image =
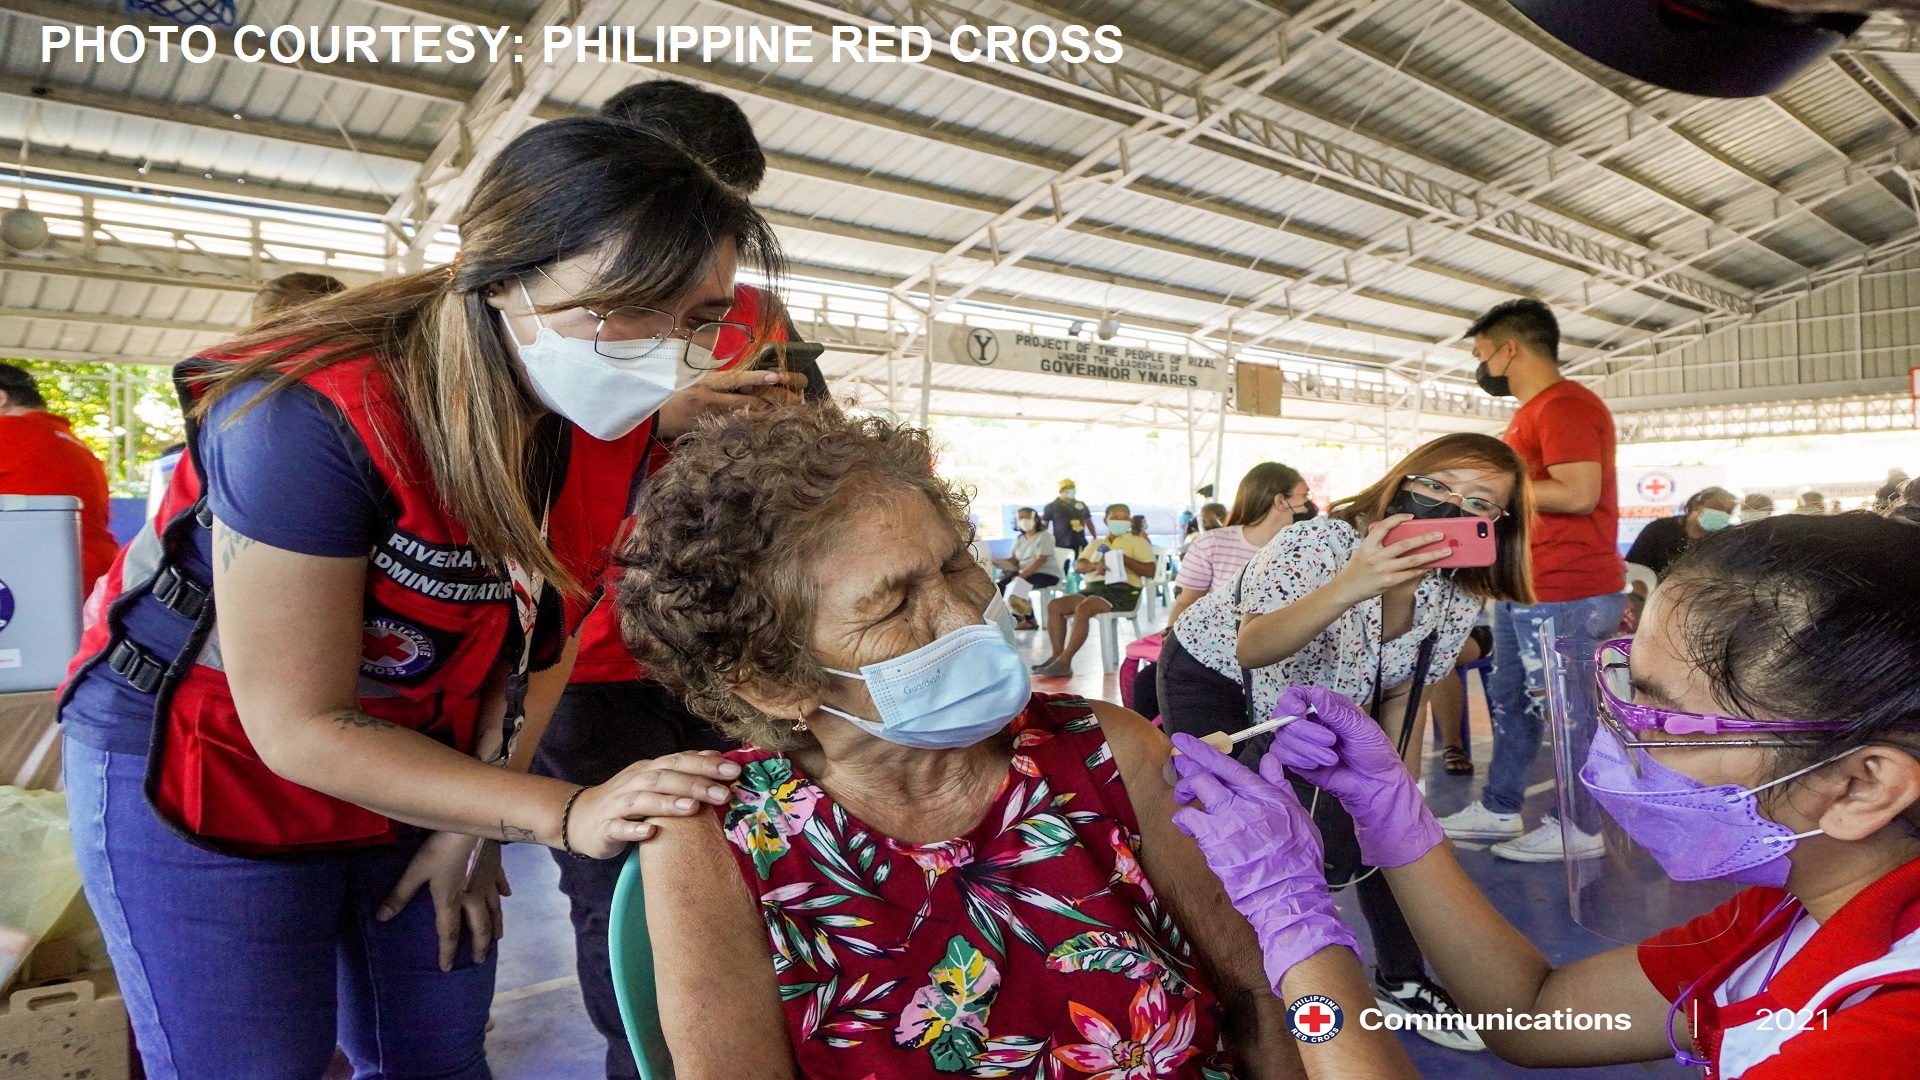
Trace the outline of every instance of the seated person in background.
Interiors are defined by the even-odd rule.
[[[1907,481],[1901,488],[1899,498],[1890,506],[1885,515],[1891,519],[1908,523],[1920,525],[1920,478]]]
[[[1046,662],[1033,666],[1034,673],[1047,677],[1070,677],[1072,660],[1087,638],[1095,616],[1109,612],[1131,613],[1137,606],[1143,584],[1155,574],[1155,557],[1149,540],[1135,533],[1130,508],[1123,504],[1111,504],[1105,513],[1108,535],[1087,548],[1075,564],[1082,576],[1081,593],[1057,598],[1048,605],[1048,633],[1053,652]]]
[[[1636,538],[1625,558],[1626,563],[1647,567],[1658,578],[1663,578],[1669,566],[1699,540],[1734,523],[1738,503],[1734,495],[1723,487],[1711,486],[1694,493],[1686,500],[1682,514],[1655,519],[1647,524]],[[1636,625],[1650,591],[1644,581],[1631,581],[1630,614]]]
[[[636,522],[619,599],[628,640],[659,680],[750,748],[728,755],[744,767],[723,814],[664,820],[641,854],[663,1030],[680,1080],[973,1076],[1181,1078],[1297,1076],[1301,1066],[1261,968],[1259,946],[1192,843],[1171,826],[1168,741],[1139,716],[1111,704],[1032,694],[1019,656],[983,616],[995,590],[971,554],[966,499],[933,471],[926,433],[878,417],[848,418],[829,408],[799,407],[708,418],[653,480]]]
[[[1662,578],[1669,566],[1697,541],[1734,523],[1738,502],[1733,494],[1724,488],[1713,486],[1694,493],[1685,501],[1683,514],[1655,519],[1643,528],[1628,552],[1625,561],[1647,567]],[[1647,592],[1642,584],[1635,583],[1634,590],[1643,602]]]
[[[998,584],[1016,618],[1016,629],[1038,630],[1032,616],[1033,608],[1028,598],[1034,589],[1051,587],[1060,584],[1055,542],[1034,508],[1022,507],[1016,513],[1017,533],[1010,558],[994,560],[1001,572]]]
[[[1775,507],[1773,498],[1763,493],[1756,492],[1747,495],[1741,504],[1740,518],[1744,521],[1755,521],[1771,516]]]
[[[1228,508],[1223,504],[1215,502],[1208,502],[1201,507],[1199,516],[1192,521],[1183,540],[1183,550],[1196,542],[1199,536],[1222,527],[1226,524],[1229,515]]]
[[[1828,513],[1825,496],[1821,493],[1816,491],[1807,491],[1800,496],[1798,504],[1791,512],[1796,514],[1821,515]]]

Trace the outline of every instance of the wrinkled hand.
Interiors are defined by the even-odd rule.
[[[404,909],[423,885],[428,887],[433,903],[439,940],[439,964],[442,971],[452,971],[463,921],[468,929],[473,963],[484,963],[493,944],[504,936],[504,921],[500,898],[512,893],[500,861],[499,844],[459,833],[435,832],[424,842],[376,913],[376,920],[387,921]],[[476,843],[484,846],[470,884],[467,880],[467,867]]]
[[[1414,861],[1442,841],[1444,835],[1396,750],[1380,726],[1346,697],[1321,686],[1294,686],[1282,693],[1274,708],[1275,715],[1293,714],[1306,718],[1279,728],[1261,770],[1265,773],[1269,761],[1282,765],[1339,800],[1353,820],[1364,863],[1379,867],[1398,867]]]
[[[1397,514],[1373,523],[1353,554],[1331,582],[1351,606],[1381,595],[1394,588],[1411,585],[1427,572],[1428,566],[1450,554],[1450,546],[1418,554],[1412,552],[1445,539],[1441,532],[1422,533],[1388,545],[1384,540],[1393,528],[1415,519],[1411,515]]]
[[[574,851],[599,860],[621,855],[627,843],[649,839],[657,829],[646,817],[689,817],[702,811],[702,804],[725,805],[729,799],[728,783],[740,774],[740,767],[711,751],[678,753],[634,763],[605,783],[585,790],[576,799],[567,824],[567,837]]]
[[[656,416],[656,431],[662,440],[671,441],[689,432],[704,415],[801,401],[807,378],[803,373],[762,370],[714,371],[694,384],[678,390],[664,403]]]
[[[1175,826],[1195,840],[1238,911],[1250,921],[1261,944],[1265,971],[1277,996],[1285,973],[1295,964],[1328,947],[1339,944],[1359,952],[1355,936],[1340,919],[1324,878],[1322,838],[1277,767],[1271,777],[1260,775],[1191,736],[1175,734],[1173,766],[1180,777],[1173,790],[1173,799],[1185,805],[1171,817]]]

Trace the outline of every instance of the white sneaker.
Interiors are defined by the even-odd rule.
[[[1563,861],[1567,854],[1563,850],[1563,831],[1555,815],[1549,814],[1543,818],[1541,825],[1522,837],[1493,845],[1490,850],[1496,857],[1518,862],[1550,862]],[[1586,833],[1576,827],[1569,830],[1573,837],[1572,857],[1576,859],[1596,858],[1605,855],[1605,844],[1601,836]]]
[[[1520,836],[1525,831],[1520,813],[1502,814],[1491,812],[1478,800],[1458,812],[1438,820],[1445,834],[1454,840],[1509,840]]]
[[[1376,968],[1373,980],[1373,991],[1376,1002],[1382,1012],[1410,1018],[1414,1021],[1406,1028],[1443,1047],[1466,1052],[1483,1052],[1487,1047],[1473,1028],[1465,1024],[1465,1018],[1445,990],[1428,978],[1394,985],[1383,983]]]

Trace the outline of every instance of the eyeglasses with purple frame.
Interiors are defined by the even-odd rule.
[[[1667,710],[1635,703],[1616,694],[1608,673],[1628,671],[1632,638],[1616,638],[1601,643],[1596,650],[1597,681],[1605,715],[1619,724],[1628,733],[1660,731],[1668,735],[1705,735],[1757,733],[1788,734],[1843,730],[1850,725],[1845,721],[1769,721]],[[1777,740],[1721,740],[1708,745],[1729,746],[1779,745]],[[1676,747],[1686,745],[1657,741],[1630,741],[1623,739],[1630,746]],[[1609,652],[1618,653],[1619,660],[1609,660]]]

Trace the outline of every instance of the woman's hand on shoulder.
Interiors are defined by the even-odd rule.
[[[1379,596],[1393,588],[1410,584],[1426,573],[1429,565],[1445,557],[1451,550],[1446,548],[1415,554],[1416,550],[1443,540],[1445,535],[1439,532],[1424,533],[1389,544],[1385,538],[1393,528],[1415,519],[1411,515],[1397,514],[1372,523],[1344,567],[1334,576],[1333,583],[1353,605]]]
[[[728,784],[741,773],[740,767],[713,751],[679,753],[636,762],[605,783],[581,791],[567,819],[565,840],[574,852],[601,860],[619,855],[627,843],[647,840],[655,834],[656,826],[649,818],[685,818],[702,812],[703,806],[725,806],[729,797]]]

